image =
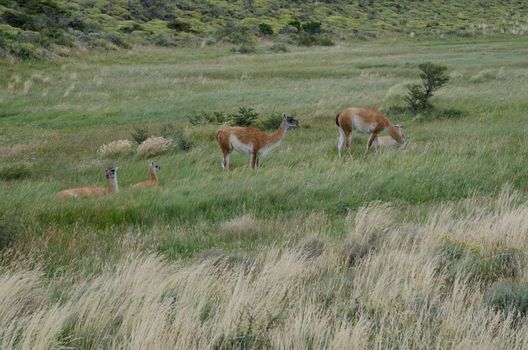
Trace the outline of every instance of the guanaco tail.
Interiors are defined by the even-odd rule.
[[[347,153],[351,155],[352,130],[364,134],[368,134],[369,136],[365,152],[366,155],[377,137],[378,133],[386,130],[392,138],[399,144],[403,144],[404,140],[399,126],[392,124],[386,116],[381,112],[375,109],[357,108],[349,108],[339,112],[336,116],[336,123],[339,129],[339,136],[337,145],[339,158],[341,158],[342,145],[346,142]]]
[[[250,161],[251,168],[258,166],[260,156],[264,156],[279,145],[281,141],[290,127],[297,127],[299,124],[298,120],[283,114],[283,119],[277,131],[270,134],[265,133],[254,127],[232,127],[221,130],[217,133],[217,139],[223,154],[221,165],[226,172],[229,168],[229,160],[231,152],[234,149],[241,153],[246,153],[251,154]]]
[[[80,187],[76,188],[68,189],[57,193],[58,198],[63,199],[80,198],[87,197],[100,196],[116,192],[119,190],[118,186],[117,177],[117,173],[118,167],[108,167],[105,172],[108,183],[107,187],[89,186]]]
[[[148,164],[149,169],[150,179],[131,185],[131,188],[134,189],[149,187],[156,186],[158,183],[157,173],[160,171],[160,166],[156,164],[152,161],[149,161]]]

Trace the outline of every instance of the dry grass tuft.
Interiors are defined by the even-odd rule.
[[[139,157],[146,158],[155,156],[167,152],[170,148],[172,144],[172,140],[162,137],[150,137],[144,141],[138,146],[137,153]]]
[[[98,149],[97,154],[101,157],[109,157],[127,154],[132,150],[133,145],[131,141],[127,140],[117,140],[103,145]]]
[[[262,222],[251,215],[245,215],[233,218],[227,221],[223,222],[220,226],[220,232],[225,237],[229,239],[236,239],[247,238],[261,233],[263,229]]]

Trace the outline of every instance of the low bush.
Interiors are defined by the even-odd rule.
[[[240,107],[238,113],[231,115],[230,118],[231,123],[236,126],[250,126],[254,125],[258,117],[258,114],[253,108],[249,107]]]
[[[132,139],[138,144],[140,144],[144,142],[149,136],[149,132],[147,128],[134,127],[134,129],[132,133],[131,134]]]
[[[167,139],[171,139],[173,146],[178,150],[186,152],[192,148],[193,144],[188,138],[183,130],[179,128],[177,128],[172,124],[164,124],[160,129],[160,135]]]
[[[419,65],[420,72],[420,77],[422,81],[422,85],[416,84],[412,84],[408,86],[408,95],[405,99],[407,102],[410,109],[414,112],[424,111],[433,108],[429,98],[433,97],[433,92],[449,81],[449,77],[446,72],[447,68],[446,66],[434,64],[430,62],[427,62]]]
[[[0,167],[0,180],[6,181],[19,180],[30,177],[32,176],[32,172],[30,167],[24,163],[13,163],[11,164],[7,164]]]
[[[282,43],[274,43],[269,49],[270,51],[275,53],[284,52],[288,52],[288,47],[286,44]]]
[[[139,157],[146,158],[156,156],[165,153],[170,150],[173,141],[171,139],[167,139],[163,137],[150,137],[147,139],[138,146],[137,153]]]
[[[266,23],[260,23],[258,26],[259,30],[262,35],[265,35],[270,36],[274,34],[274,32],[271,26],[272,25],[270,25]]]
[[[249,54],[257,52],[256,46],[254,44],[250,43],[246,44],[244,44],[238,47],[233,47],[231,50],[232,52],[240,54]]]
[[[448,283],[453,283],[458,276],[462,276],[472,281],[485,285],[504,278],[513,278],[519,276],[521,273],[524,256],[519,250],[513,248],[497,247],[484,247],[474,244],[458,241],[448,237],[444,237],[436,253],[437,264],[439,272],[445,273]]]
[[[269,131],[276,130],[280,125],[282,121],[282,117],[279,113],[274,113],[269,116],[269,117],[265,119],[260,121],[258,125],[260,129]]]
[[[522,317],[528,315],[528,283],[524,282],[518,282],[506,280],[502,281],[498,281],[489,286],[485,291],[483,296],[482,303],[496,311],[500,311],[508,313],[513,313],[515,317]]]

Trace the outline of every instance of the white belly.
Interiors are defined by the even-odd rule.
[[[376,125],[375,123],[368,123],[364,122],[361,118],[355,115],[353,115],[352,120],[353,129],[358,132],[364,134],[369,134],[375,129]]]
[[[230,143],[233,149],[234,149],[239,152],[244,153],[252,153],[253,149],[253,145],[249,144],[242,143],[235,135],[231,135],[230,138]]]
[[[260,150],[259,153],[260,155],[265,156],[275,148],[278,146],[279,146],[280,142],[279,142],[272,144],[268,145]]]

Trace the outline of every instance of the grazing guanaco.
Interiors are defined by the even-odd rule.
[[[135,184],[131,186],[132,189],[136,189],[141,188],[156,186],[158,183],[157,173],[160,171],[160,166],[156,164],[152,161],[149,161],[148,164],[149,169],[150,179]]]
[[[108,167],[105,172],[108,183],[107,187],[89,186],[80,187],[76,188],[68,189],[57,193],[58,198],[63,199],[79,198],[88,197],[100,196],[116,192],[118,192],[117,171],[119,167]]]
[[[221,165],[226,172],[229,168],[229,161],[230,155],[233,149],[237,150],[238,152],[251,154],[250,163],[251,169],[258,165],[260,156],[264,156],[280,144],[289,127],[297,127],[299,124],[298,120],[283,114],[283,119],[277,131],[271,134],[267,134],[254,127],[232,127],[221,130],[217,133],[217,139],[223,154]]]
[[[374,149],[390,147],[394,147],[395,146],[400,145],[392,136],[388,135],[386,136],[377,136],[374,141],[372,145]],[[403,126],[401,125],[393,125],[399,130],[403,138]]]
[[[376,109],[356,108],[349,108],[339,112],[336,116],[336,123],[339,129],[339,136],[337,145],[338,149],[339,158],[341,158],[341,150],[344,143],[346,142],[347,151],[349,155],[351,155],[350,151],[352,138],[352,130],[363,134],[369,134],[369,137],[366,148],[365,155],[367,154],[377,136],[377,134],[385,130],[389,131],[389,134],[397,143],[402,144],[404,143],[403,137],[399,129],[393,124],[389,120],[383,113]]]

